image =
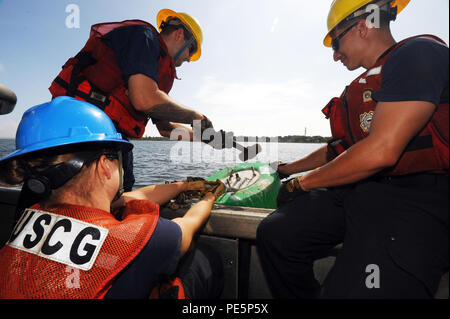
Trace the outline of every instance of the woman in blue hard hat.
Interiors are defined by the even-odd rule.
[[[133,145],[122,138],[107,115],[93,105],[68,97],[59,97],[48,103],[36,106],[25,112],[16,133],[16,151],[0,160],[0,174],[2,181],[12,184],[24,183],[23,189],[39,201],[23,211],[7,243],[0,251],[0,298],[148,298],[154,289],[153,296],[160,297],[158,277],[172,277],[180,263],[180,258],[189,250],[195,233],[209,216],[214,201],[223,191],[222,183],[190,182],[186,181],[163,185],[148,186],[126,194],[116,202],[125,207],[120,221],[111,212],[111,203],[121,195],[123,177],[121,160],[122,152],[131,150]],[[202,298],[219,297],[221,286],[221,270],[213,251],[206,246],[191,253],[188,265],[182,265],[184,274],[194,271],[201,272],[196,275],[188,274],[189,282],[176,277],[169,291],[176,297]],[[200,190],[207,194],[182,217],[171,221],[159,217],[159,206],[186,190]]]

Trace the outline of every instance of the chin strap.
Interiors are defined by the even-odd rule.
[[[124,192],[124,187],[123,166],[123,162],[122,151],[118,151],[119,169],[119,177],[120,179],[119,188],[112,202],[116,201],[117,200],[121,197]]]
[[[45,198],[49,196],[52,190],[59,188],[80,172],[87,159],[86,157],[87,153],[82,152],[76,153],[74,159],[54,165],[42,171],[38,171],[25,162],[24,166],[28,176],[24,181],[24,185],[33,193],[41,198]]]
[[[93,156],[92,152],[77,152],[72,159],[49,167],[42,171],[38,171],[26,162],[23,163],[23,164],[28,176],[24,181],[24,186],[32,193],[42,199],[46,198],[50,195],[52,190],[59,188],[68,182],[72,178],[80,172],[82,168],[86,163],[95,159],[98,155]],[[123,178],[123,168],[122,151],[118,151],[117,153],[120,181],[118,191],[114,198],[117,199],[124,193]]]

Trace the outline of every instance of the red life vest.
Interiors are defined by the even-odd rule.
[[[175,65],[173,59],[169,54],[165,43],[155,28],[149,23],[139,20],[127,20],[122,22],[96,24],[91,27],[90,37],[81,51],[74,57],[69,59],[62,68],[62,70],[52,83],[49,89],[53,97],[62,96],[72,96],[78,99],[86,101],[97,106],[106,112],[114,123],[119,131],[129,137],[138,138],[143,136],[149,116],[134,109],[129,100],[127,86],[123,79],[122,72],[118,64],[116,54],[102,40],[104,35],[118,28],[133,25],[144,25],[152,29],[158,37],[161,45],[161,54],[158,61],[158,88],[168,94],[171,89],[176,75]]]
[[[330,161],[351,146],[369,135],[372,118],[376,108],[377,102],[372,99],[372,92],[381,89],[383,66],[393,52],[408,41],[415,38],[423,37],[446,44],[442,40],[431,35],[423,35],[406,39],[399,43],[377,61],[375,65],[353,81],[344,91],[339,98],[333,98],[322,111],[330,121],[332,138],[328,143],[328,152]],[[384,172],[387,175],[401,175],[425,172],[429,173],[448,174],[449,162],[449,149],[448,145],[449,139],[449,106],[448,102],[439,105],[427,125],[408,145],[395,166]]]
[[[115,276],[122,270],[140,253],[151,237],[156,226],[159,216],[159,206],[153,202],[141,200],[135,200],[128,203],[125,208],[122,221],[118,221],[108,212],[98,209],[69,205],[44,210],[37,204],[24,212],[9,241],[0,251],[0,298],[10,298],[14,299],[45,298],[53,299],[60,298],[103,298],[112,285]]]

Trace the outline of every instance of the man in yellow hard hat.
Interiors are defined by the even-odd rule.
[[[143,136],[148,120],[152,119],[162,136],[169,137],[174,128],[185,128],[193,141],[193,133],[191,129],[178,123],[191,124],[198,119],[202,131],[213,126],[211,122],[206,116],[184,106],[170,98],[168,94],[172,87],[176,74],[175,68],[181,66],[183,62],[196,61],[200,58],[203,36],[201,28],[197,20],[188,14],[164,9],[157,14],[157,29],[149,23],[139,20],[128,20],[120,22],[96,24],[92,26],[90,36],[83,49],[74,57],[68,60],[60,73],[52,83],[49,89],[53,97],[67,95],[89,102],[104,110],[113,121],[118,131],[127,138],[139,138]],[[133,157],[131,151],[124,156],[125,189],[129,191],[134,184],[133,165]]]
[[[448,96],[449,88],[449,49],[443,41],[430,35],[412,37],[397,43],[392,36],[389,24],[406,6],[410,0],[334,0],[328,16],[328,31],[324,40],[325,46],[332,47],[334,60],[342,62],[347,69],[354,70],[363,67],[366,71],[346,87],[341,96],[332,99],[322,111],[331,123],[332,138],[329,143],[308,156],[278,167],[279,174],[287,176],[306,171],[310,172],[284,182],[278,196],[278,209],[260,223],[257,235],[260,258],[273,294],[278,298],[433,298],[444,271],[448,271],[449,261],[449,204],[448,200],[449,138]],[[343,248],[322,288],[314,277],[313,262],[343,242]]]

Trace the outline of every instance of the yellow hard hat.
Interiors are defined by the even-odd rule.
[[[169,20],[173,18],[177,18],[182,21],[183,24],[190,30],[194,37],[197,43],[197,50],[193,54],[190,59],[190,61],[195,61],[199,59],[201,55],[201,49],[203,38],[202,30],[198,21],[193,17],[186,13],[179,12],[179,13],[169,9],[163,9],[158,12],[157,17],[157,26],[161,32],[161,23]]]
[[[332,40],[330,34],[333,29],[346,18],[359,9],[363,7],[372,2],[376,2],[372,0],[333,0],[330,10],[328,15],[327,22],[328,31],[323,42],[325,46],[330,47]],[[393,0],[389,3],[392,8],[397,7],[397,14],[401,12],[408,4],[411,0]]]

